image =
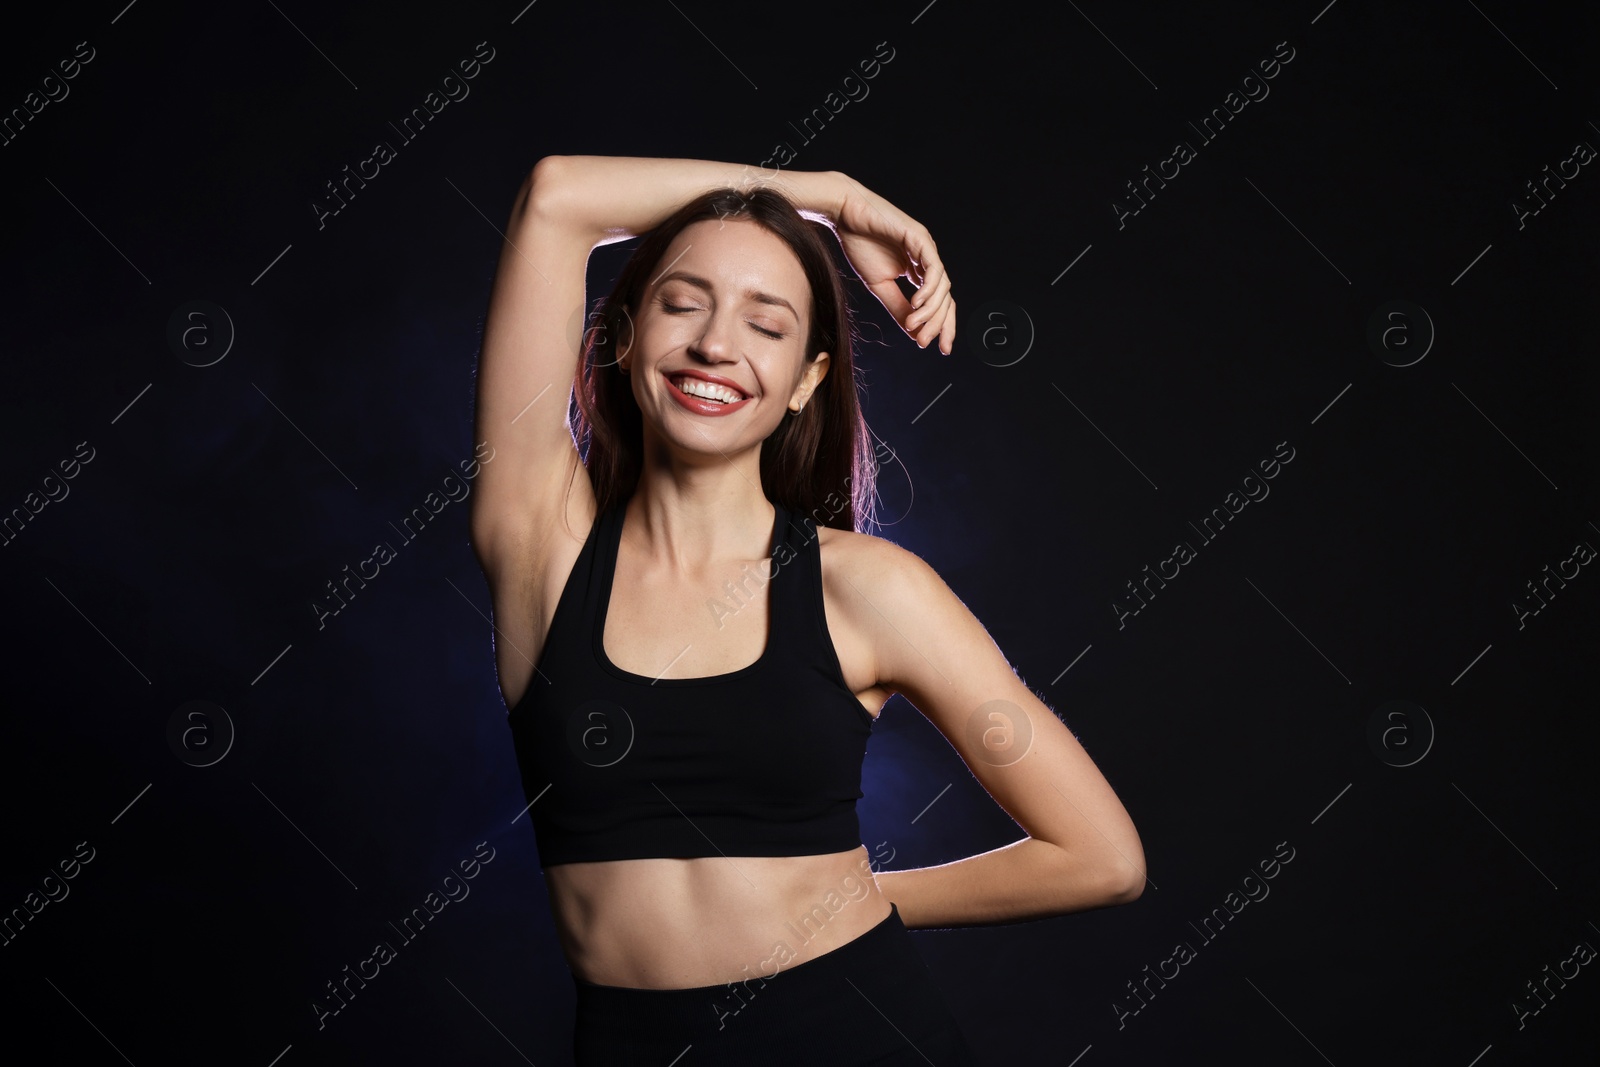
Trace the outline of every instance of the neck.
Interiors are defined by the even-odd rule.
[[[725,563],[764,558],[770,554],[775,511],[760,486],[758,450],[752,450],[742,465],[737,457],[688,468],[656,465],[647,457],[636,489],[626,508],[625,539],[651,562],[685,574],[696,574]]]

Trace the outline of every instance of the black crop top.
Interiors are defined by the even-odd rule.
[[[819,547],[814,523],[777,505],[767,582],[760,573],[716,600],[730,613],[741,597],[768,595],[768,643],[757,661],[737,671],[703,678],[648,678],[622,670],[608,660],[602,642],[626,502],[597,517],[562,591],[532,681],[508,719],[542,864],[655,857],[796,856],[848,851],[861,845],[855,802],[861,795],[861,769],[873,719],[846,684],[825,622]]]

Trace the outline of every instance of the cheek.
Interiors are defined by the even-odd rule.
[[[645,331],[646,343],[645,352],[652,361],[670,359],[680,363],[692,360],[687,351],[692,347],[697,348],[705,338],[706,320],[699,315],[669,316],[663,314],[656,317],[655,322]],[[737,332],[724,331],[720,336],[721,344],[732,346],[731,356],[736,359],[752,358],[756,355],[751,348],[742,345]],[[749,377],[745,371],[739,371],[740,377]]]
[[[774,399],[786,403],[793,392],[800,384],[809,365],[805,360],[803,352],[797,344],[793,349],[770,351],[751,361],[755,377],[765,399]]]
[[[652,314],[646,316],[641,320],[636,320],[632,348],[635,355],[649,359],[653,359],[669,345],[673,325],[662,316]]]

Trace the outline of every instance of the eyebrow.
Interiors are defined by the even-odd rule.
[[[747,298],[762,304],[787,308],[798,322],[801,317],[790,302],[776,295],[753,289],[746,289],[743,295]],[[680,280],[709,292],[715,291],[712,283],[706,279],[683,270],[678,270],[667,274],[658,280],[658,285],[673,280]]]

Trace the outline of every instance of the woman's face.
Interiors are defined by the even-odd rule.
[[[749,219],[710,219],[687,226],[668,247],[642,295],[634,323],[633,342],[625,355],[632,391],[642,413],[648,444],[652,435],[687,452],[726,457],[761,444],[788,415],[788,409],[806,402],[827,371],[827,353],[808,363],[804,352],[811,311],[811,290],[798,260],[785,242]]]

